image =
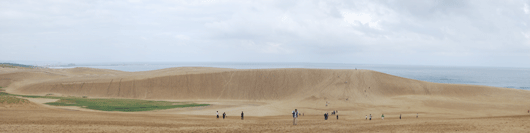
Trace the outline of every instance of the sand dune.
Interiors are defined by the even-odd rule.
[[[34,83],[16,89],[17,92],[28,94],[56,93],[75,96],[113,97],[157,99],[218,99],[241,100],[279,100],[305,98],[313,100],[323,98],[334,100],[341,100],[350,99],[356,101],[372,101],[396,96],[413,95],[439,96],[470,99],[483,98],[495,101],[499,99],[516,101],[522,98],[529,98],[524,95],[527,91],[482,86],[442,84],[432,83],[408,79],[368,70],[330,70],[308,69],[277,69],[255,70],[235,70],[229,69],[210,72],[201,72],[202,70],[185,69],[185,70],[178,69],[169,70],[155,74],[143,74],[147,72],[132,73],[93,69],[89,70],[78,70],[83,68],[69,69],[56,73],[56,75],[64,75],[64,77],[40,83]],[[44,76],[40,73],[12,73],[1,75],[5,77],[11,77],[15,80],[20,79],[13,75],[23,75],[27,77]],[[512,93],[519,96],[513,98]],[[176,73],[171,75],[165,73]],[[494,92],[495,97],[491,96]]]
[[[291,111],[296,108],[309,117],[304,121],[317,125],[306,125],[306,128],[315,128],[315,130],[299,130],[303,131],[381,131],[399,131],[403,132],[418,131],[448,132],[454,129],[474,132],[479,131],[524,131],[528,126],[520,115],[527,115],[530,103],[530,91],[505,88],[482,86],[432,83],[404,78],[369,70],[286,69],[255,69],[249,70],[195,67],[183,67],[140,72],[125,72],[112,70],[85,68],[63,69],[26,69],[0,68],[0,84],[8,93],[40,95],[50,94],[66,96],[86,96],[90,97],[147,99],[177,101],[192,101],[198,103],[208,103],[212,106],[200,108],[186,108],[130,113],[125,116],[119,115],[115,118],[123,121],[113,123],[121,126],[99,126],[108,131],[127,131],[122,126],[127,123],[126,118],[140,116],[146,121],[150,121],[150,115],[158,115],[162,117],[177,117],[182,118],[169,123],[186,123],[190,120],[206,128],[168,128],[159,131],[214,131],[210,129],[222,129],[229,132],[238,131],[253,131],[239,128],[250,123],[235,122],[236,126],[208,120],[208,116],[213,116],[215,111],[226,112],[233,120],[242,110],[252,119],[257,131],[275,132],[296,131],[280,123],[289,124],[289,116]],[[62,114],[83,114],[83,109],[68,108],[68,111],[79,110],[80,112],[64,112],[64,109],[50,106],[41,106],[37,108],[0,108],[3,116],[17,113],[9,111],[20,110],[27,114],[46,112],[59,121],[74,121],[82,123],[89,121],[101,121],[96,123],[108,123],[106,119],[100,117],[107,113],[85,114],[95,117],[86,120],[62,118]],[[339,109],[342,121],[334,124],[320,120],[323,113]],[[1,117],[8,120],[4,122],[10,130],[4,131],[26,131],[39,130],[39,128],[29,128],[22,130],[15,130],[17,124],[31,124],[31,122],[17,122],[18,117]],[[365,115],[372,114],[376,120],[384,113],[392,122],[374,124],[363,122]],[[508,128],[491,128],[496,123],[508,120],[519,121]],[[404,123],[395,120],[400,114],[407,118],[414,118],[418,112],[421,119]],[[353,126],[346,128],[337,125],[347,125],[355,122],[365,126]],[[150,126],[145,127],[140,124],[133,127],[144,130],[152,130]],[[329,125],[340,130],[332,130],[319,124]],[[425,122],[447,125],[441,127],[436,124],[423,124]],[[51,132],[58,128],[47,126]],[[80,124],[79,129],[84,128],[88,125]],[[228,128],[217,128],[221,125],[228,126]],[[111,114],[124,114],[120,112],[111,112]],[[374,130],[369,127],[381,129]]]
[[[6,91],[13,93],[42,95],[51,93],[57,95],[122,98],[177,100],[214,102],[235,100],[242,101],[267,102],[260,106],[245,107],[237,106],[232,109],[244,108],[262,113],[252,115],[260,116],[273,115],[279,115],[294,108],[303,108],[312,113],[322,113],[331,109],[340,109],[347,113],[367,112],[371,111],[381,113],[385,112],[390,113],[398,111],[413,112],[437,112],[450,115],[465,113],[489,116],[512,114],[525,109],[530,96],[528,91],[512,89],[470,85],[460,85],[433,83],[409,79],[369,70],[337,70],[315,69],[255,69],[247,70],[212,68],[172,68],[152,71],[138,72],[126,72],[110,70],[86,68],[76,68],[72,69],[51,69],[12,71],[0,73],[0,78],[11,80],[2,80],[2,84],[15,82],[16,88],[9,86]],[[205,113],[196,110],[196,114]],[[326,108],[326,101],[330,103]],[[486,109],[485,111],[475,112]]]

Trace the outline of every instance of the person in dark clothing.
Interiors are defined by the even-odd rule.
[[[399,118],[400,120],[401,118],[401,113]]]
[[[298,113],[297,109],[296,109],[292,112],[293,116],[293,125],[297,125],[297,119],[299,115],[299,111]]]
[[[219,115],[217,110],[216,113],[216,117],[219,118]]]
[[[338,113],[336,116],[337,120],[339,119]]]
[[[371,113],[369,116],[369,120],[371,121],[372,117]]]
[[[223,111],[223,119],[225,119],[226,115],[225,111],[224,113]]]
[[[242,110],[241,117],[242,121],[244,118],[244,114]]]

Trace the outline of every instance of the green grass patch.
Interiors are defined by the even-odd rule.
[[[31,98],[43,98],[56,99],[60,99],[63,97],[49,96],[39,96],[27,95],[23,95],[11,94],[3,92],[0,92],[0,96],[4,95],[13,96],[17,96]]]
[[[14,104],[29,103],[29,101],[25,99],[18,98],[14,96],[4,95],[0,95],[0,103],[5,104]]]
[[[157,101],[153,101],[133,99],[93,99],[74,97],[67,97],[45,96],[37,96],[19,95],[11,94],[0,92],[0,97],[1,95],[14,96],[18,96],[32,98],[41,98],[60,99],[55,102],[45,103],[45,104],[57,106],[76,106],[84,108],[105,111],[116,111],[129,112],[146,111],[166,109],[177,108],[190,107],[205,106],[209,106],[209,104],[201,104],[191,103],[177,102]]]

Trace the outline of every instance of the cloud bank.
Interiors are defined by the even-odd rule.
[[[304,62],[327,63],[378,64],[466,66],[530,67],[530,1],[517,0],[513,1],[443,0],[419,1],[415,0],[343,1],[339,0],[263,1],[230,1],[216,0],[150,1],[138,0],[120,1],[106,0],[74,1],[52,0],[22,0],[18,1],[0,1],[0,61],[54,61],[80,63],[107,62]]]

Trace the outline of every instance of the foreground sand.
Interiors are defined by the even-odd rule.
[[[41,109],[10,109],[0,111],[0,132],[396,132],[501,132],[529,132],[530,128],[530,115],[491,117],[458,118],[426,117],[414,118],[414,116],[407,116],[400,120],[394,116],[392,118],[387,115],[384,121],[377,117],[371,121],[353,118],[350,116],[340,116],[338,121],[333,118],[327,121],[323,120],[323,116],[308,115],[299,117],[298,125],[293,126],[291,116],[245,117],[245,120],[241,120],[239,116],[230,116],[226,119],[217,119],[212,116],[181,115],[145,114],[123,113],[107,113],[78,111],[40,108]]]
[[[173,132],[347,132],[528,132],[530,116],[527,112],[530,107],[530,91],[513,89],[470,85],[459,85],[432,83],[403,78],[368,70],[281,69],[243,70],[215,68],[174,68],[142,72],[124,72],[111,70],[84,68],[53,70],[55,69],[24,69],[0,68],[0,84],[8,93],[39,95],[52,94],[60,96],[81,96],[111,98],[125,98],[176,101],[186,101],[213,104],[207,107],[185,108],[132,113],[95,111],[73,107],[59,107],[43,105],[47,99],[30,99],[31,105],[0,105],[0,132]],[[296,108],[306,115],[301,117],[297,126],[293,126],[290,112]],[[336,120],[334,115],[330,120],[323,121],[323,113],[339,110],[340,119]],[[214,119],[215,111],[226,112],[230,118],[223,120]],[[374,120],[366,121],[364,116],[372,113]],[[245,111],[246,119],[240,121],[240,112]],[[379,118],[384,112],[385,120]],[[403,114],[403,119],[399,120],[399,114]],[[417,120],[416,113],[420,116]]]

